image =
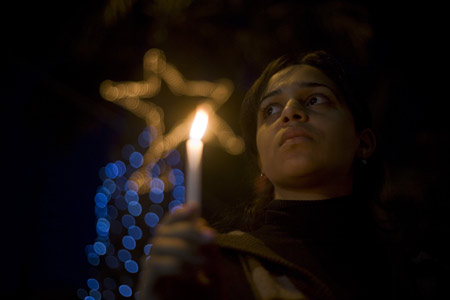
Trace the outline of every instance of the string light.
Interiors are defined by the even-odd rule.
[[[163,51],[156,49],[150,49],[143,58],[144,81],[115,82],[110,80],[103,81],[100,86],[100,93],[103,98],[124,108],[145,121],[146,125],[137,137],[137,146],[127,143],[122,149],[120,158],[107,164],[99,169],[98,175],[102,183],[97,189],[93,198],[95,215],[97,219],[95,228],[97,237],[92,245],[86,245],[85,250],[89,264],[98,270],[87,282],[87,289],[79,288],[76,293],[80,300],[114,300],[123,297],[127,298],[133,295],[137,299],[139,292],[134,289],[140,268],[141,254],[149,259],[151,244],[146,243],[167,210],[172,212],[180,207],[184,202],[185,187],[180,154],[176,149],[188,136],[188,130],[193,118],[193,113],[166,133],[163,109],[148,100],[159,94],[162,82],[166,83],[170,91],[175,95],[205,99],[213,129],[208,131],[215,137],[224,150],[232,154],[240,154],[243,150],[242,138],[235,135],[228,124],[214,113],[228,100],[233,90],[233,84],[228,80],[219,80],[215,82],[186,80],[174,66],[166,61]]]

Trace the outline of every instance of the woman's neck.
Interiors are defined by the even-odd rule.
[[[274,199],[281,200],[320,200],[334,198],[348,195],[352,194],[352,184],[340,184],[338,185],[329,185],[325,187],[321,186],[316,188],[312,187],[306,189],[297,187],[293,188],[282,186],[274,186]]]

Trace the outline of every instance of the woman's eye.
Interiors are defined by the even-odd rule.
[[[321,104],[329,102],[325,96],[317,95],[312,95],[306,102],[306,106],[311,106],[317,104]]]
[[[268,104],[263,110],[264,113],[264,117],[268,117],[274,114],[280,113],[282,109],[280,105],[276,104]]]

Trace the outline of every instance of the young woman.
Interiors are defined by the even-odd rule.
[[[246,230],[219,234],[199,217],[197,206],[189,204],[163,220],[152,240],[151,258],[146,261],[140,284],[140,299],[298,299],[393,299],[397,292],[391,287],[392,272],[387,251],[378,237],[375,219],[372,212],[381,191],[383,179],[382,166],[376,150],[376,138],[371,128],[370,117],[366,104],[352,94],[341,68],[335,59],[322,50],[300,55],[283,56],[270,63],[246,95],[242,107],[241,119],[248,150],[259,168],[258,193],[246,214]]]

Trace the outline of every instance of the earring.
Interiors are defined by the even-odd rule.
[[[260,175],[261,178],[264,177],[264,173],[261,172]]]
[[[366,165],[367,163],[366,159],[363,158],[361,161],[363,165]]]

